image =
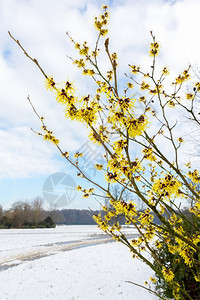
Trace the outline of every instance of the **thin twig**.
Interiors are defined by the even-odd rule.
[[[28,54],[19,41],[20,40],[16,40],[12,35],[9,30],[8,33],[10,36],[15,42],[16,43],[17,43],[19,47],[23,50],[24,54],[34,63],[35,63],[40,70],[44,76],[45,78],[49,78],[48,77],[38,62],[38,60],[34,58],[33,58]]]

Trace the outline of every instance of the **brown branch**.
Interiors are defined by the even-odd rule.
[[[109,39],[108,37],[105,41],[104,46],[105,44],[105,49],[111,63],[113,69],[114,75],[115,89],[115,93],[118,98],[118,92],[117,83],[117,79],[116,68],[117,66],[115,58],[113,61],[110,55],[110,53],[108,47],[109,43]]]
[[[164,300],[167,298],[164,298],[157,293],[151,289],[139,284],[135,283],[131,281],[126,281],[124,282],[130,283],[134,285],[144,289],[151,293],[152,293],[159,297],[160,299]]]
[[[19,41],[20,40],[16,40],[12,35],[9,30],[8,32],[9,36],[13,39],[16,44],[18,44],[18,45],[22,50],[27,57],[34,63],[36,64],[36,65],[40,70],[44,76],[45,78],[49,78],[48,77],[38,62],[37,59],[33,58],[28,54]]]

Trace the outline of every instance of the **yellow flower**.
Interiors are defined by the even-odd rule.
[[[174,276],[174,273],[170,270],[172,269],[168,269],[165,267],[163,267],[162,273],[164,277],[167,282],[171,282],[173,280]]]
[[[150,49],[150,54],[149,52],[150,56],[157,56],[159,53],[159,49],[160,47],[158,43],[156,42],[152,43],[151,42]]]
[[[158,249],[162,247],[163,246],[161,242],[157,240],[155,243],[156,248],[158,248]]]
[[[155,90],[150,90],[149,93],[153,95],[157,94],[157,89],[153,89]]]
[[[75,60],[73,63],[77,65],[79,69],[80,68],[84,68],[85,67],[85,63],[83,59],[79,59],[81,60]]]
[[[88,71],[88,75],[93,76],[95,74],[94,70],[90,69]]]
[[[131,65],[133,66],[129,66],[131,67],[131,71],[134,75],[138,73],[140,71],[140,67],[135,65]]]
[[[59,140],[54,137],[56,136],[54,136],[52,131],[50,131],[46,130],[46,134],[43,135],[43,138],[46,140],[50,141],[56,145],[59,143]]]
[[[116,52],[112,53],[111,56],[112,60],[117,60],[117,56]]]
[[[87,46],[87,42],[84,42],[83,46],[82,47],[81,49],[80,47],[79,53],[80,55],[87,56],[89,51],[89,47]]]
[[[200,282],[200,274],[199,274],[195,276],[194,277],[197,282]]]
[[[127,84],[128,88],[133,88],[134,85],[132,83],[128,82]]]
[[[175,104],[173,100],[171,100],[168,102],[168,106],[173,108],[174,106],[175,108]]]
[[[179,136],[178,140],[181,144],[182,143],[185,141],[180,137]]]
[[[144,153],[144,159],[146,159],[150,161],[155,161],[156,159],[155,155],[153,153],[153,149],[151,148],[145,148],[141,151]]]
[[[154,183],[152,187],[152,190],[160,196],[170,198],[175,195],[179,195],[179,189],[180,189],[182,185],[173,175],[169,174],[168,174],[163,178],[159,178],[159,179],[154,181]]]
[[[150,224],[152,221],[154,217],[151,213],[150,215],[150,210],[148,209],[146,209],[144,213],[140,213],[140,216],[138,220],[139,220],[141,224]]]
[[[75,158],[82,157],[84,155],[82,153],[78,152],[77,151],[74,155]]]
[[[168,248],[170,252],[170,253],[175,254],[178,252],[178,247],[179,246],[175,245],[168,244]]]
[[[158,282],[157,281],[156,278],[150,277],[150,280],[154,283]]]
[[[108,211],[108,208],[106,206],[102,206],[102,208],[104,211]]]
[[[45,79],[45,84],[44,84],[46,88],[50,90],[51,91],[55,89],[55,82],[52,76],[50,76]]]
[[[75,43],[75,48],[79,50],[80,48],[80,44],[79,43]]]
[[[95,164],[95,168],[98,170],[102,170],[103,168],[103,164]]]
[[[84,69],[83,71],[83,75],[88,75],[89,73],[88,72],[89,70],[88,69]]]
[[[190,93],[187,93],[186,95],[186,99],[189,100],[193,100],[194,99],[194,95]]]
[[[200,91],[200,83],[198,81],[196,84],[195,82],[195,87],[197,91]]]
[[[198,170],[196,168],[193,172],[191,171],[188,172],[188,175],[193,182],[195,183],[199,183],[200,181],[200,174]]]
[[[143,90],[151,88],[149,87],[151,86],[147,83],[144,82],[144,80],[141,84],[141,85],[140,89]]]
[[[89,198],[90,195],[87,193],[85,193],[85,195],[84,193],[82,197],[85,198]]]
[[[139,136],[144,132],[147,127],[148,122],[144,115],[142,115],[137,119],[132,119],[134,118],[128,119],[126,120],[127,124],[128,132],[130,137],[134,137]]]
[[[181,84],[180,85],[184,82],[188,80],[190,77],[188,70],[185,70],[180,74],[179,75],[175,80],[176,85],[177,84]]]
[[[95,17],[94,24],[95,27],[99,32],[101,36],[105,36],[108,32],[108,29],[106,27],[108,23],[109,13],[108,15],[107,8],[108,8],[105,4],[103,7],[104,12],[97,18],[98,17]]]
[[[141,96],[139,99],[140,102],[146,102],[146,100],[145,96]]]
[[[62,153],[62,156],[65,157],[69,157],[69,152],[65,151],[66,152]]]
[[[162,72],[164,75],[168,75],[169,73],[169,71],[167,67],[164,67],[162,71]]]

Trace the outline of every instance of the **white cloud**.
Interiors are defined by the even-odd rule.
[[[34,0],[26,1],[4,1],[0,0],[0,21],[1,31],[0,36],[1,40],[0,75],[1,86],[0,95],[0,125],[2,129],[0,133],[1,145],[1,177],[26,176],[48,173],[62,168],[62,163],[58,163],[55,155],[57,150],[32,135],[34,134],[28,130],[29,127],[40,128],[39,122],[27,102],[26,98],[29,93],[32,100],[39,113],[45,116],[48,126],[55,131],[56,135],[64,140],[63,144],[65,149],[73,151],[80,148],[86,138],[86,132],[81,124],[72,123],[64,119],[61,108],[57,106],[53,96],[43,88],[43,78],[39,71],[23,54],[17,46],[9,37],[7,31],[10,30],[32,56],[37,58],[48,74],[53,74],[58,81],[69,78],[76,81],[78,91],[85,93],[91,93],[92,82],[88,84],[87,79],[78,72],[65,55],[74,55],[73,47],[65,34],[67,29],[76,40],[89,40],[89,44],[94,44],[96,33],[92,25],[94,16],[99,13],[99,1],[90,0],[58,1],[47,0],[39,1]],[[112,1],[110,25],[110,46],[113,51],[119,52],[120,63],[119,70],[121,75],[128,70],[128,63],[151,64],[150,60],[146,57],[151,39],[149,31],[152,30],[162,45],[161,64],[173,65],[173,72],[179,72],[186,66],[188,62],[193,63],[199,60],[199,15],[200,5],[199,1],[184,0],[175,2],[172,6],[172,1],[146,1],[126,1]],[[105,60],[101,59],[101,64],[106,68]]]
[[[0,130],[0,142],[1,146],[0,157],[1,164],[0,165],[0,178],[23,178],[36,176],[58,171],[62,165],[55,158],[55,153],[54,148],[47,144],[43,143],[32,133],[31,133],[29,128],[25,127],[16,127],[14,128],[10,128],[6,130]],[[51,164],[47,163],[52,160]]]

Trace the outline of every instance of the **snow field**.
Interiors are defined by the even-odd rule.
[[[0,300],[73,300],[77,299],[84,300],[96,300],[100,299],[117,300],[129,299],[138,300],[150,300],[156,298],[146,291],[125,281],[131,281],[142,284],[152,275],[152,271],[138,260],[133,259],[127,247],[119,243],[114,242],[105,244],[88,246],[67,251],[52,252],[51,247],[46,257],[38,257],[32,260],[18,261],[14,259],[9,263],[1,265],[9,267],[6,270],[2,269],[0,273]],[[56,228],[53,241],[70,240],[72,236],[78,238],[90,238],[102,233],[96,226],[89,226],[85,227],[79,226],[68,226],[65,228]],[[25,234],[32,237],[32,247],[41,248],[38,244],[38,235],[43,234],[43,245],[52,242],[53,229],[49,231],[42,228],[43,232],[36,230]],[[3,246],[1,241],[0,252],[2,256],[2,249],[6,248],[8,252],[8,243],[11,247],[11,233],[5,234],[9,242]],[[25,233],[17,231],[19,239],[20,240]],[[13,255],[15,252],[13,244],[9,254]],[[28,248],[30,251],[30,242],[28,247],[23,249],[24,253]],[[17,244],[17,252],[19,252],[19,244]],[[24,245],[22,242],[21,252]],[[0,230],[0,238],[2,237]],[[77,235],[73,235],[76,231]]]

